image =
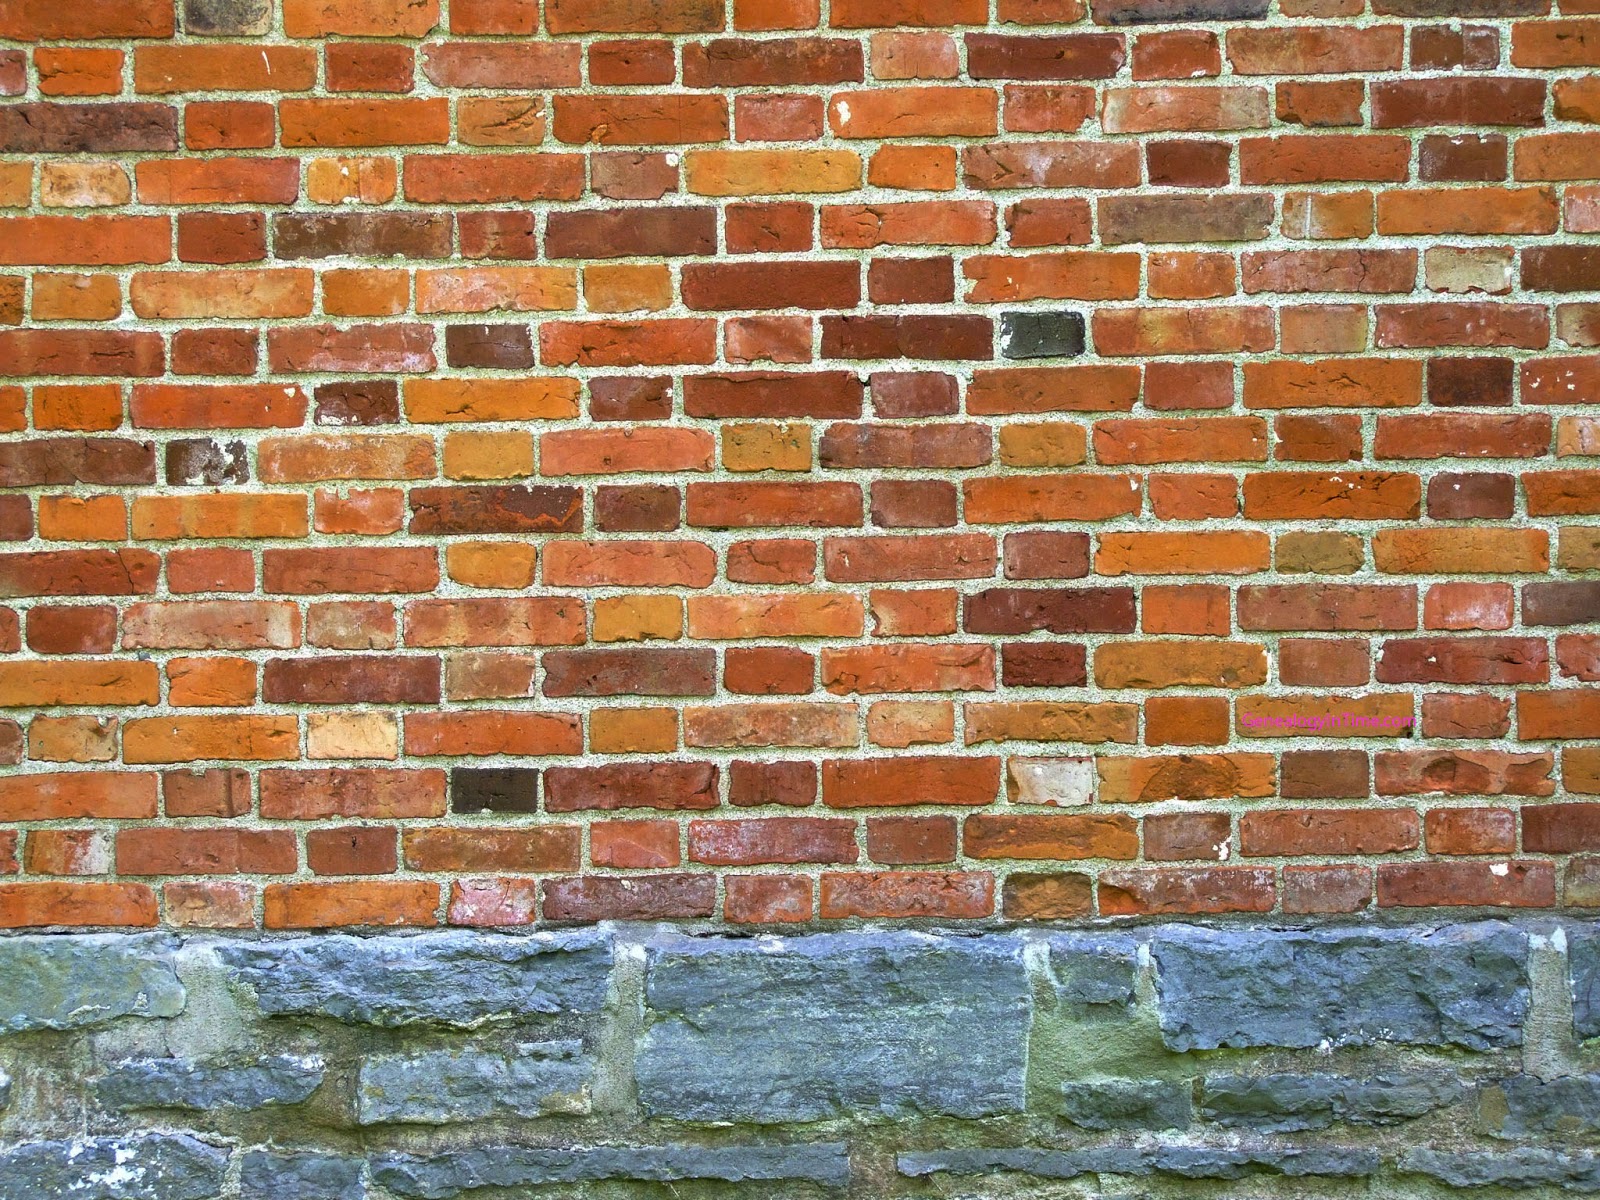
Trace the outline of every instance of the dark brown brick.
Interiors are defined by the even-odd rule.
[[[440,701],[440,659],[435,656],[411,656],[401,657],[340,654],[313,658],[274,658],[265,664],[263,676],[263,698],[270,703],[301,704],[434,704]]]
[[[363,212],[318,214],[281,214],[274,219],[276,257],[286,260],[317,259],[333,257],[431,259],[449,258],[452,253],[452,218],[449,214],[414,212]]]
[[[543,655],[545,674],[543,694],[550,697],[640,695],[657,696],[710,696],[716,691],[716,652],[712,649],[619,648],[614,649],[552,650]]]
[[[1120,632],[1129,634],[1135,630],[1135,594],[1132,588],[1086,588],[992,588],[967,596],[964,602],[964,629],[971,633],[1018,634],[1044,630],[1054,633]]]
[[[452,367],[524,370],[535,366],[535,354],[530,326],[525,325],[491,324],[451,325],[446,327],[446,352],[448,365]]]
[[[412,512],[410,531],[415,534],[582,532],[582,490],[571,486],[485,485],[475,486],[414,488],[409,495]]]
[[[970,33],[965,36],[967,52],[967,72],[971,79],[1046,80],[1107,79],[1116,75],[1127,58],[1123,36],[1111,34],[1021,35]]]
[[[708,206],[680,208],[663,207],[554,212],[548,218],[545,241],[545,256],[552,259],[581,258],[699,256],[717,253],[717,209]]]

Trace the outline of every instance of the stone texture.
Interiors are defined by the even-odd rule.
[[[0,1033],[45,1029],[67,1029],[96,1025],[123,1016],[174,1017],[183,1011],[186,994],[175,973],[171,940],[161,935],[87,935],[64,938],[25,936],[0,938]]]
[[[1429,1176],[1454,1187],[1500,1187],[1530,1189],[1549,1184],[1567,1190],[1587,1192],[1600,1187],[1600,1159],[1591,1154],[1571,1153],[1541,1148],[1519,1149],[1502,1153],[1458,1152],[1421,1148],[1407,1151],[1400,1156],[1398,1166],[1402,1173]]]
[[[1165,1044],[1176,1050],[1261,1046],[1361,1045],[1382,1042],[1485,1048],[1520,1044],[1529,997],[1526,979],[1526,935],[1504,924],[1488,923],[1423,930],[1216,931],[1179,927],[1156,934],[1151,944],[1158,971],[1159,1016]]]
[[[366,1190],[362,1180],[362,1161],[357,1158],[322,1153],[278,1153],[266,1151],[249,1151],[242,1158],[240,1179],[240,1200],[365,1200]]]
[[[0,1151],[0,1196],[24,1200],[208,1200],[220,1193],[228,1154],[186,1135],[143,1134],[121,1138],[96,1138],[68,1141],[41,1141]]]
[[[1520,1075],[1501,1080],[1483,1090],[1480,1096],[1480,1116],[1485,1130],[1493,1135],[1510,1139],[1539,1138],[1545,1135],[1590,1136],[1600,1129],[1600,1075],[1586,1074],[1543,1080],[1531,1075]]]
[[[139,1059],[120,1062],[101,1079],[95,1090],[102,1103],[118,1109],[167,1108],[203,1111],[222,1108],[249,1110],[305,1102],[322,1082],[325,1072],[322,1060],[281,1055],[241,1061],[197,1061],[179,1058]]]
[[[548,1043],[511,1045],[500,1053],[470,1049],[443,1049],[414,1054],[373,1055],[361,1064],[357,1088],[357,1119],[362,1126],[401,1122],[438,1125],[511,1116],[530,1118],[553,1113],[583,1114],[589,1110],[588,1084],[593,1070],[576,1039]]]
[[[1127,1006],[1134,1001],[1138,946],[1134,938],[1111,935],[1066,933],[1051,935],[1047,941],[1050,977],[1057,1000],[1069,1004]]]
[[[1289,1132],[1326,1128],[1337,1120],[1366,1124],[1386,1124],[1413,1118],[1462,1099],[1466,1091],[1460,1081],[1444,1074],[1385,1074],[1363,1079],[1316,1073],[1250,1075],[1222,1073],[1207,1076],[1202,1084],[1201,1113],[1208,1121],[1260,1131]]]
[[[1574,1029],[1580,1038],[1600,1037],[1600,931],[1588,927],[1579,929],[1570,929],[1567,934],[1573,1004]]]
[[[717,1180],[729,1182],[803,1180],[839,1187],[848,1179],[849,1162],[842,1143],[773,1146],[675,1147],[598,1147],[566,1150],[508,1146],[445,1153],[426,1158],[397,1155],[380,1156],[373,1161],[373,1181],[406,1200],[445,1200],[482,1187],[506,1188],[612,1179],[669,1181],[684,1180]]]
[[[1600,1185],[1600,1078],[1548,1022],[1559,974],[1540,966],[1538,1004],[1530,1016],[1530,934],[1560,955],[1547,919],[1411,927],[1039,929],[977,933],[851,931],[790,937],[689,936],[665,926],[551,934],[466,931],[259,940],[224,933],[0,938],[11,962],[75,964],[87,1025],[38,1023],[64,1011],[60,991],[32,1009],[14,986],[10,1003],[29,1023],[0,1032],[0,1200],[465,1200],[537,1197],[821,1200],[821,1196],[1211,1200],[1394,1195],[1408,1200],[1594,1193]],[[106,1003],[128,980],[131,960],[144,963],[175,997],[173,1021],[149,1022],[150,1004]],[[1593,974],[1593,926],[1565,922],[1579,997]]]
[[[1258,1169],[1290,1176],[1363,1176],[1372,1174],[1381,1162],[1375,1151],[1337,1148],[1266,1148],[1240,1149],[1177,1145],[1160,1145],[1152,1147],[1109,1147],[1070,1151],[1024,1148],[989,1150],[953,1150],[907,1153],[896,1156],[899,1173],[916,1177],[936,1174],[979,1175],[1007,1171],[1047,1178],[1071,1178],[1086,1174],[1144,1175],[1159,1170],[1191,1178],[1238,1179]]]
[[[392,1027],[424,1022],[471,1028],[488,1022],[598,1011],[609,983],[610,948],[603,936],[588,932],[488,938],[466,932],[367,938],[329,936],[261,946],[229,945],[222,953],[238,980],[252,989],[264,1014],[324,1015],[343,1022]],[[473,980],[470,989],[459,986],[463,977]]]
[[[1113,1080],[1100,1083],[1068,1083],[1063,1085],[1056,1112],[1079,1127],[1096,1130],[1150,1130],[1187,1128],[1191,1122],[1193,1106],[1193,1084],[1188,1080]]]
[[[666,937],[647,947],[646,1027],[635,1062],[640,1104],[651,1115],[694,1121],[815,1120],[865,1110],[888,1114],[924,1113],[974,1117],[1021,1110],[1030,1005],[1020,943],[1001,938],[972,941],[907,933],[837,934],[739,943]],[[870,1047],[872,1070],[862,1070],[862,1053]]]

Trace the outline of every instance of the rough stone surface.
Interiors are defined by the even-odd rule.
[[[588,1085],[593,1066],[583,1058],[581,1042],[567,1040],[551,1043],[510,1046],[501,1054],[468,1050],[437,1050],[423,1053],[371,1056],[362,1064],[359,1077],[357,1119],[363,1125],[394,1123],[448,1124],[494,1117],[535,1117],[552,1113],[585,1113],[589,1107]]]
[[[1519,1149],[1500,1153],[1443,1151],[1424,1148],[1409,1151],[1401,1155],[1398,1166],[1403,1173],[1430,1176],[1454,1187],[1503,1187],[1529,1189],[1549,1185],[1576,1191],[1589,1191],[1600,1187],[1600,1159],[1591,1154],[1569,1153],[1548,1149]]]
[[[1363,1176],[1372,1174],[1381,1162],[1376,1152],[1339,1148],[1275,1148],[1241,1149],[1178,1145],[1164,1145],[1147,1148],[1119,1147],[1077,1151],[1056,1151],[1025,1148],[993,1150],[952,1150],[900,1154],[896,1162],[901,1173],[912,1177],[943,1173],[968,1176],[1010,1171],[1045,1178],[1072,1178],[1087,1174],[1143,1175],[1158,1171],[1194,1178],[1241,1179],[1254,1168],[1289,1176]]]
[[[1177,1051],[1220,1047],[1358,1045],[1381,1042],[1485,1048],[1521,1044],[1521,1024],[1528,1008],[1527,936],[1507,925],[1448,926],[1435,932],[1404,930],[1273,932],[1177,928],[1157,934],[1151,944],[1157,967],[1161,1027],[1168,1046]]]
[[[366,1192],[362,1179],[362,1159],[347,1156],[312,1153],[277,1153],[265,1151],[250,1151],[243,1156],[240,1177],[240,1200],[364,1200]]]
[[[1069,1003],[1095,1005],[1127,1005],[1133,1002],[1135,992],[1138,946],[1134,938],[1111,935],[1066,933],[1050,935],[1047,940],[1050,970],[1057,999]]]
[[[227,1161],[226,1152],[185,1135],[144,1134],[120,1138],[97,1138],[69,1141],[44,1141],[0,1151],[0,1195],[8,1199],[69,1197],[73,1200],[207,1200],[220,1192]]]
[[[103,1103],[120,1109],[163,1108],[201,1110],[220,1108],[251,1110],[277,1105],[297,1104],[309,1098],[324,1079],[324,1065],[320,1060],[273,1055],[253,1061],[197,1061],[176,1058],[130,1060],[117,1065],[101,1079],[95,1091]]]
[[[1030,1006],[1020,943],[1007,939],[946,939],[910,933],[850,934],[734,943],[667,937],[649,946],[646,982],[646,1023],[636,1066],[640,1103],[648,1114],[695,1121],[815,1120],[861,1110],[975,1117],[1021,1110]]]
[[[427,1022],[470,1028],[488,1022],[597,1011],[603,1003],[609,979],[610,953],[605,939],[590,933],[499,937],[460,933],[365,939],[337,936],[258,946],[235,945],[224,950],[224,958],[254,994],[264,1014],[322,1015],[346,1022],[390,1027]],[[465,977],[474,981],[470,989],[460,986]]]
[[[185,991],[177,977],[170,951],[172,943],[162,935],[86,935],[67,938],[24,936],[0,938],[0,1033],[42,1029],[66,1029],[95,1025],[123,1016],[172,1017],[184,1011]]]
[[[694,937],[666,926],[630,923],[537,937],[471,930],[319,939],[207,933],[0,939],[11,961],[42,963],[90,997],[154,979],[182,1000],[166,1020],[151,1021],[149,1003],[98,1003],[89,1019],[40,1024],[37,1013],[73,1012],[56,993],[21,1027],[0,1033],[0,1200],[934,1200],[1430,1200],[1595,1194],[1600,1188],[1600,1072],[1568,1028],[1568,980],[1592,926],[1533,918],[1410,928],[1123,927],[1114,930],[854,931],[799,937]]]
[[[1567,934],[1572,994],[1574,1027],[1578,1036],[1584,1038],[1600,1036],[1600,932],[1591,927],[1569,929]]]
[[[1380,1125],[1415,1117],[1461,1099],[1466,1091],[1458,1080],[1443,1074],[1379,1075],[1364,1079],[1309,1073],[1260,1075],[1216,1074],[1204,1079],[1201,1111],[1208,1120],[1222,1124],[1280,1133],[1324,1128],[1339,1120]]]
[[[778,1146],[595,1148],[556,1150],[511,1146],[438,1155],[427,1160],[395,1155],[374,1160],[373,1180],[398,1195],[419,1200],[445,1200],[475,1188],[512,1187],[611,1179],[748,1181],[807,1180],[838,1187],[848,1179],[848,1160],[842,1143]]]
[[[1571,1135],[1591,1135],[1600,1130],[1600,1075],[1588,1074],[1544,1080],[1528,1075],[1507,1078],[1484,1090],[1480,1102],[1480,1113],[1487,1131],[1499,1137],[1518,1139],[1550,1134]]]
[[[1083,1128],[1098,1130],[1129,1129],[1181,1129],[1190,1126],[1193,1107],[1193,1086],[1189,1081],[1143,1080],[1115,1080],[1097,1083],[1069,1083],[1062,1086],[1058,1112],[1065,1119]]]

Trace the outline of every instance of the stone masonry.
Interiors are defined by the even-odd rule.
[[[257,939],[211,934],[20,935],[0,941],[0,1196],[7,1200],[498,1200],[555,1197],[1122,1197],[1389,1197],[1586,1195],[1600,1191],[1600,1054],[1586,1040],[1600,1031],[1600,928],[1550,920],[1296,929],[1158,924],[1134,930],[857,930],[795,936],[689,936],[668,925],[618,925],[551,933],[459,931]]]

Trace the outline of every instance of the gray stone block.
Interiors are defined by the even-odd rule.
[[[641,1106],[651,1115],[698,1121],[810,1121],[861,1111],[977,1117],[1022,1111],[1031,1006],[1020,941],[1002,936],[968,939],[900,932],[831,934],[738,941],[665,935],[646,949],[646,1033],[638,1047],[636,1075]]]
[[[9,1075],[0,1069],[0,1110],[4,1110],[9,1105],[11,1094],[12,1081]]]
[[[201,1111],[216,1109],[250,1110],[301,1103],[310,1097],[324,1079],[324,1064],[320,1059],[273,1055],[250,1061],[199,1061],[178,1058],[129,1060],[117,1064],[102,1077],[96,1089],[102,1104],[119,1109],[166,1108]]]
[[[1047,941],[1052,982],[1058,999],[1070,1003],[1126,1006],[1133,1004],[1137,958],[1137,942],[1129,937],[1069,933],[1051,935]]]
[[[36,1142],[0,1152],[0,1197],[11,1200],[211,1200],[222,1190],[228,1154],[186,1135],[147,1134],[125,1137]]]
[[[243,1156],[240,1183],[240,1200],[364,1200],[366,1193],[361,1176],[363,1163],[361,1159],[318,1153],[251,1151]]]
[[[1070,1151],[1027,1148],[957,1149],[899,1153],[896,1160],[898,1173],[910,1177],[924,1177],[936,1174],[982,1175],[1006,1172],[1025,1174],[1041,1178],[1071,1178],[1086,1174],[1148,1174],[1152,1168],[1152,1152],[1146,1149],[1114,1146]]]
[[[1567,929],[1569,963],[1573,1000],[1575,1033],[1581,1038],[1600,1037],[1600,931],[1590,926]]]
[[[1016,360],[1055,357],[1074,357],[1084,353],[1086,346],[1086,321],[1082,314],[1074,312],[1024,312],[1002,312],[1000,320],[1000,352],[1004,358]]]
[[[1422,1148],[1403,1152],[1396,1163],[1401,1173],[1430,1176],[1454,1187],[1479,1187],[1534,1188],[1552,1185],[1566,1190],[1589,1192],[1600,1188],[1600,1159],[1591,1154],[1571,1154],[1555,1150],[1530,1148],[1499,1152],[1456,1152]]]
[[[805,1181],[840,1189],[849,1181],[848,1147],[841,1143],[763,1146],[548,1149],[514,1146],[485,1148],[437,1154],[424,1158],[390,1153],[372,1160],[372,1181],[407,1200],[447,1200],[477,1188],[509,1188],[603,1180],[676,1181],[682,1180],[749,1181]]]
[[[394,1027],[418,1022],[469,1028],[489,1023],[574,1013],[594,1014],[603,1006],[610,980],[611,952],[607,937],[591,930],[568,933],[512,936],[469,932],[374,937],[327,936],[280,943],[225,945],[218,951],[239,982],[252,989],[263,1013],[325,1016],[347,1023]]]
[[[1189,1178],[1212,1178],[1235,1179],[1262,1171],[1296,1177],[1360,1177],[1373,1174],[1381,1164],[1381,1157],[1376,1151],[1337,1147],[1278,1147],[1228,1148],[1201,1146],[1168,1145],[1155,1148],[1152,1164],[1156,1170]]]
[[[1270,7],[1268,0],[1094,0],[1093,12],[1096,22],[1115,26],[1165,22],[1243,20],[1264,18],[1269,15]]]
[[[1444,1074],[1396,1073],[1361,1079],[1321,1073],[1286,1073],[1259,1075],[1224,1073],[1209,1076],[1204,1080],[1201,1109],[1204,1118],[1224,1125],[1249,1127],[1262,1132],[1287,1132],[1325,1128],[1337,1120],[1366,1124],[1386,1124],[1415,1117],[1464,1098],[1465,1090],[1458,1080]]]
[[[1428,1045],[1455,1045],[1479,1050],[1520,1044],[1529,1000],[1526,934],[1501,923],[1487,922],[1433,930],[1210,930],[1182,926],[1156,933],[1150,945],[1158,968],[1159,1019],[1166,1045],[1180,1051],[1215,1048],[1344,1046],[1387,1042]]]
[[[96,1025],[125,1016],[160,1018],[176,1016],[183,1011],[186,997],[175,971],[171,939],[161,935],[96,934],[63,936],[23,936],[0,938],[0,1034],[43,1029],[62,1030]]]
[[[366,1059],[360,1068],[357,1093],[357,1119],[361,1125],[392,1123],[446,1124],[496,1117],[516,1116],[529,1118],[556,1113],[582,1115],[590,1110],[588,1087],[593,1072],[578,1040],[514,1046],[502,1054],[465,1048],[433,1050],[414,1054],[375,1055]]]
[[[1063,1084],[1057,1107],[1057,1114],[1083,1128],[1099,1130],[1126,1129],[1180,1129],[1189,1127],[1192,1117],[1192,1084],[1187,1081],[1151,1080],[1113,1080],[1096,1083],[1071,1082]]]
[[[266,34],[270,29],[272,10],[271,0],[183,0],[183,29],[191,35],[214,36],[244,36]]]
[[[1600,1132],[1600,1075],[1591,1074],[1543,1080],[1525,1074],[1499,1081],[1482,1092],[1480,1103],[1484,1126],[1491,1135],[1506,1138],[1520,1138],[1549,1133],[1568,1135]]]
[[[1361,1177],[1374,1173],[1382,1163],[1378,1152],[1340,1147],[1270,1147],[1244,1148],[1176,1145],[1158,1145],[1147,1147],[1106,1147],[1068,1151],[1025,1148],[982,1150],[950,1150],[899,1154],[896,1167],[903,1176],[924,1176],[940,1173],[967,1175],[1013,1172],[1044,1178],[1069,1178],[1085,1174],[1141,1175],[1159,1171],[1191,1178],[1237,1179],[1262,1171],[1289,1176]]]

